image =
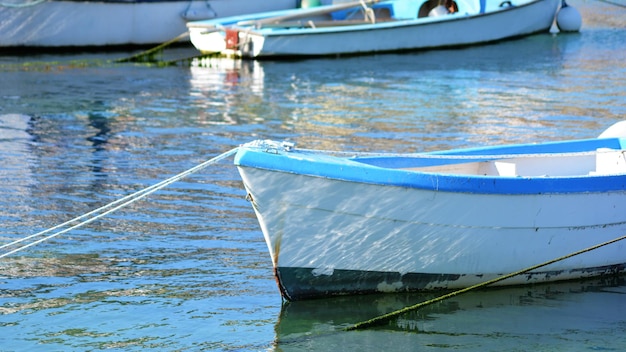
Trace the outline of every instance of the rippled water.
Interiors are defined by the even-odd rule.
[[[37,233],[168,178],[252,139],[290,139],[302,147],[341,150],[402,152],[466,146],[591,137],[626,115],[626,9],[603,2],[571,2],[582,11],[586,26],[580,34],[537,36],[488,46],[456,50],[288,62],[238,62],[208,59],[193,65],[162,68],[139,65],[115,65],[108,61],[129,53],[16,56],[0,56],[0,244]],[[340,332],[341,327],[432,297],[428,295],[387,295],[282,304],[272,274],[271,263],[257,223],[230,158],[171,185],[111,215],[0,260],[0,351],[102,350],[266,350],[289,351],[346,349],[363,350],[623,350],[626,346],[626,286],[623,281],[573,283],[470,293],[403,317],[387,326],[363,332]]]

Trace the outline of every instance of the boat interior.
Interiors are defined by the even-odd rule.
[[[405,168],[409,170],[423,172],[471,175],[514,177],[554,177],[608,175],[615,174],[626,174],[626,159],[624,155],[625,150],[600,149],[595,152],[587,153],[575,153],[558,155],[537,155],[482,161],[460,162],[433,166],[410,168]]]
[[[453,153],[435,153],[412,157],[364,158],[356,158],[352,160],[376,166],[429,173],[439,173],[455,175],[497,176],[506,177],[558,177],[591,176],[626,174],[626,150],[614,145],[610,147],[601,147],[590,150],[575,150],[570,152],[549,150],[538,152],[530,148],[527,153],[519,152],[504,153],[495,147],[492,156],[488,147],[484,149],[482,154],[478,153],[457,154]]]
[[[489,7],[489,3],[502,0],[484,0],[481,8],[480,0],[398,0],[378,2],[371,4],[366,0],[360,3],[337,0],[322,1],[321,5],[338,5],[351,3],[356,6],[350,8],[330,11],[324,11],[323,7],[309,16],[295,16],[286,15],[282,17],[242,21],[237,23],[238,26],[253,25],[256,29],[265,28],[312,28],[361,24],[369,24],[392,21],[411,20],[419,18],[434,17],[455,14],[477,14]],[[512,6],[510,1],[505,1],[498,6]]]

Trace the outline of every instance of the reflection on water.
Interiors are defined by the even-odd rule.
[[[393,151],[400,149],[414,151],[424,147],[417,145],[391,145],[389,139],[419,141],[430,149],[465,145],[529,141],[561,138],[561,131],[597,131],[619,117],[613,109],[606,110],[604,106],[620,106],[623,100],[624,82],[617,76],[607,75],[621,58],[603,56],[596,39],[577,36],[540,35],[500,44],[456,50],[432,51],[417,53],[289,62],[244,62],[204,59],[191,68],[193,90],[204,93],[206,99],[214,89],[227,90],[237,104],[226,104],[230,114],[242,116],[242,110],[253,106],[262,119],[281,119],[281,128],[291,130],[302,144],[330,149],[343,147]],[[238,91],[245,88],[256,91],[254,96],[239,97]],[[254,104],[261,87],[265,107]],[[322,144],[327,137],[332,137],[332,144]],[[591,33],[590,36],[603,36],[607,33]],[[589,134],[578,134],[571,137],[587,137]],[[232,76],[236,77],[237,86],[232,85]],[[608,93],[616,87],[616,93]]]
[[[342,329],[356,323],[432,299],[443,293],[370,295],[285,303],[276,327],[276,342],[278,349],[284,351],[299,350],[304,346],[316,350],[334,346],[355,347],[364,345],[366,350],[384,350],[390,348],[388,340],[380,339],[381,334],[404,333],[403,337],[394,340],[393,350],[417,350],[433,347],[481,351],[496,348],[502,350],[534,350],[533,345],[546,349],[611,349],[617,340],[625,341],[623,337],[617,337],[624,331],[623,317],[626,312],[626,306],[622,304],[626,290],[623,278],[611,278],[606,280],[556,283],[523,287],[485,289],[453,297],[408,313],[380,326],[357,332],[341,332]],[[599,320],[603,323],[589,330],[589,320]]]
[[[12,207],[0,207],[0,222],[8,232],[11,228],[9,224],[19,221],[21,213],[28,213],[34,209],[27,200],[31,197],[31,192],[36,183],[29,164],[32,159],[30,152],[30,147],[34,139],[30,132],[32,121],[30,116],[19,114],[0,114],[0,194],[4,195],[5,201],[13,205]],[[4,237],[0,233],[0,240]]]
[[[570,35],[540,35],[492,45],[466,49],[289,62],[208,60],[191,67],[154,67],[105,63],[124,54],[115,53],[0,57],[0,238],[1,244],[46,229],[177,174],[252,139],[290,139],[305,148],[364,151],[408,152],[468,146],[595,136],[626,115],[625,10],[593,2],[570,0],[584,13],[597,9],[598,15],[585,22],[582,33]],[[263,238],[236,171],[228,160],[176,183],[123,210],[0,261],[0,350],[255,350],[298,351],[321,350],[586,350],[625,349],[624,283],[575,283],[470,293],[415,312],[376,329],[346,333],[337,331],[346,326],[425,299],[430,295],[395,295],[355,297],[292,303],[283,307],[272,274],[272,267]],[[98,64],[74,65],[73,60],[100,60]],[[48,61],[54,64],[29,65],[33,61]]]

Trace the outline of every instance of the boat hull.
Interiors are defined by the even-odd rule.
[[[238,155],[236,163],[265,237],[281,292],[290,301],[331,295],[464,288],[539,264],[624,235],[626,228],[626,176],[615,176],[610,191],[560,191],[557,186],[553,192],[526,192],[515,194],[491,192],[454,192],[438,190],[434,177],[432,187],[388,185],[310,174],[302,174],[247,163],[251,155]],[[502,281],[499,285],[515,285],[549,281],[568,280],[623,272],[626,261],[625,244],[618,243],[551,264],[543,268]],[[306,157],[297,156],[283,160],[285,164],[305,162]]]
[[[33,47],[46,48],[139,45],[158,44],[172,39],[186,32],[186,24],[188,20],[195,20],[293,8],[297,5],[295,0],[278,0],[263,2],[248,0],[209,1],[82,1],[52,0],[48,1],[15,2],[15,6],[0,5],[0,49],[25,48]]]
[[[337,270],[329,275],[315,275],[310,268],[284,268],[280,267],[276,269],[277,280],[282,295],[289,301],[312,299],[332,296],[403,292],[421,292],[442,290],[461,289],[481,284],[488,281],[498,279],[497,275],[441,274],[425,273],[410,273],[402,274],[395,272],[381,272],[362,270]],[[589,278],[602,277],[613,278],[624,272],[624,264],[592,268],[576,269],[565,271],[543,271],[506,280],[491,286],[517,286],[550,282],[578,280]]]

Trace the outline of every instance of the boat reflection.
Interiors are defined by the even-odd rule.
[[[437,50],[412,53],[289,61],[244,61],[228,59],[208,58],[196,60],[190,69],[190,85],[191,105],[203,119],[212,124],[253,124],[270,122],[298,135],[299,144],[322,149],[333,149],[343,143],[373,151],[398,151],[399,143],[372,145],[371,138],[377,134],[436,143],[456,141],[473,145],[490,143],[494,135],[502,142],[520,143],[537,134],[537,129],[554,125],[545,115],[556,115],[572,107],[561,102],[566,91],[553,89],[559,73],[566,65],[567,57],[564,53],[577,38],[562,36],[539,35],[490,45],[454,50]],[[442,122],[450,124],[446,138],[429,132],[441,129]],[[432,149],[445,149],[462,145],[438,145]],[[565,90],[580,91],[581,87],[570,84]],[[320,135],[331,138],[333,145],[328,144]],[[582,121],[578,117],[571,125],[579,126]],[[586,129],[599,129],[601,125],[592,125]],[[507,124],[500,123],[504,117]]]
[[[593,331],[596,323],[601,322],[603,330],[614,324],[621,327],[626,321],[623,300],[626,289],[624,277],[610,278],[529,286],[487,289],[471,292],[448,299],[405,314],[384,325],[357,332],[343,332],[343,328],[409,306],[435,298],[445,293],[405,294],[389,294],[339,297],[334,298],[284,303],[276,328],[276,347],[283,352],[293,346],[322,348],[341,343],[346,345],[362,343],[373,349],[384,348],[388,335],[394,331],[421,335],[418,341],[407,335],[406,346],[394,346],[394,350],[401,350],[405,347],[414,350],[421,344],[433,343],[434,338],[429,336],[445,336],[451,342],[467,345],[469,337],[498,338],[500,346],[505,346],[508,338],[513,347],[520,336],[551,335],[546,339],[557,338],[561,332],[580,330]]]
[[[32,158],[31,151],[31,146],[36,139],[31,133],[34,120],[31,116],[19,114],[0,114],[0,154],[2,158],[0,170],[0,180],[4,180],[0,184],[0,194],[17,209],[23,213],[27,213],[34,210],[28,201],[35,190],[36,181],[29,163]],[[2,222],[3,233],[0,237],[3,241],[5,234],[19,228],[19,224],[25,221],[20,214],[16,214],[5,207],[0,207],[0,218]]]
[[[436,50],[391,54],[284,61],[250,61],[219,57],[207,57],[194,59],[191,64],[191,87],[212,90],[234,85],[247,86],[256,94],[262,93],[267,83],[278,82],[281,78],[296,84],[299,79],[327,81],[334,76],[339,80],[345,73],[364,74],[361,79],[368,82],[368,76],[379,78],[406,72],[415,73],[432,71],[451,72],[458,71],[491,72],[495,71],[508,72],[540,68],[547,64],[557,64],[565,59],[563,53],[571,41],[576,42],[576,38],[545,35],[537,35],[506,42],[459,49]]]

